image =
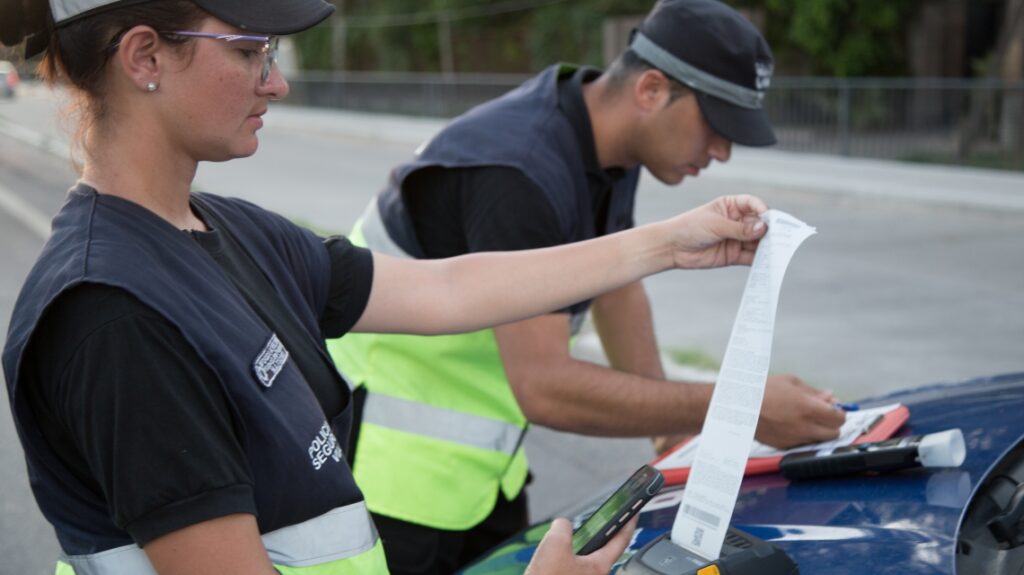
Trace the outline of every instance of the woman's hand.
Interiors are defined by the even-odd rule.
[[[622,554],[632,539],[638,519],[634,517],[603,547],[588,555],[582,556],[575,555],[572,549],[572,527],[568,520],[560,518],[554,520],[548,532],[541,541],[524,575],[606,575]]]
[[[746,195],[720,197],[706,204],[664,222],[669,227],[672,240],[674,267],[685,269],[708,268],[740,264],[745,265],[751,264],[760,239],[768,230],[760,216],[768,209],[766,204],[757,197]]]

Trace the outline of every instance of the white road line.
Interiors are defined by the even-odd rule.
[[[0,208],[8,213],[37,236],[44,240],[50,236],[51,226],[49,217],[8,189],[0,184]],[[58,157],[68,158],[68,148],[67,144],[55,138],[50,137],[19,125],[4,118],[0,117],[0,133]]]
[[[7,212],[37,236],[44,240],[50,236],[51,227],[50,220],[48,216],[20,198],[15,193],[0,185],[0,208]]]
[[[17,124],[5,118],[0,117],[0,134],[2,134],[49,153],[60,158],[68,158],[70,153],[68,144],[55,137],[48,136],[44,134]]]

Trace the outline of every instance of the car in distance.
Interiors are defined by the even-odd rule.
[[[12,63],[0,60],[0,97],[7,98],[13,98],[15,95],[15,91],[19,81],[19,77],[16,69]]]

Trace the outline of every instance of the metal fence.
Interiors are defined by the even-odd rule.
[[[775,78],[764,104],[778,135],[781,149],[857,156],[952,163],[963,162],[1024,170],[1024,82],[1009,83],[998,81],[956,79],[820,78]],[[525,80],[527,75],[459,75],[353,72],[334,73],[306,73],[292,79],[291,103],[372,112],[441,117],[453,117],[484,101],[499,96]]]
[[[1024,82],[1008,83],[997,81],[953,79],[895,79],[783,78],[776,82],[766,99],[766,110],[777,129],[781,147],[787,149],[879,158],[957,162],[989,159],[994,166],[1024,168]]]

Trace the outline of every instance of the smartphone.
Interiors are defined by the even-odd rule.
[[[664,482],[664,478],[660,471],[648,465],[644,465],[639,469],[619,488],[589,517],[573,532],[573,550],[578,555],[587,555],[604,546],[626,522],[636,514],[661,488]]]

